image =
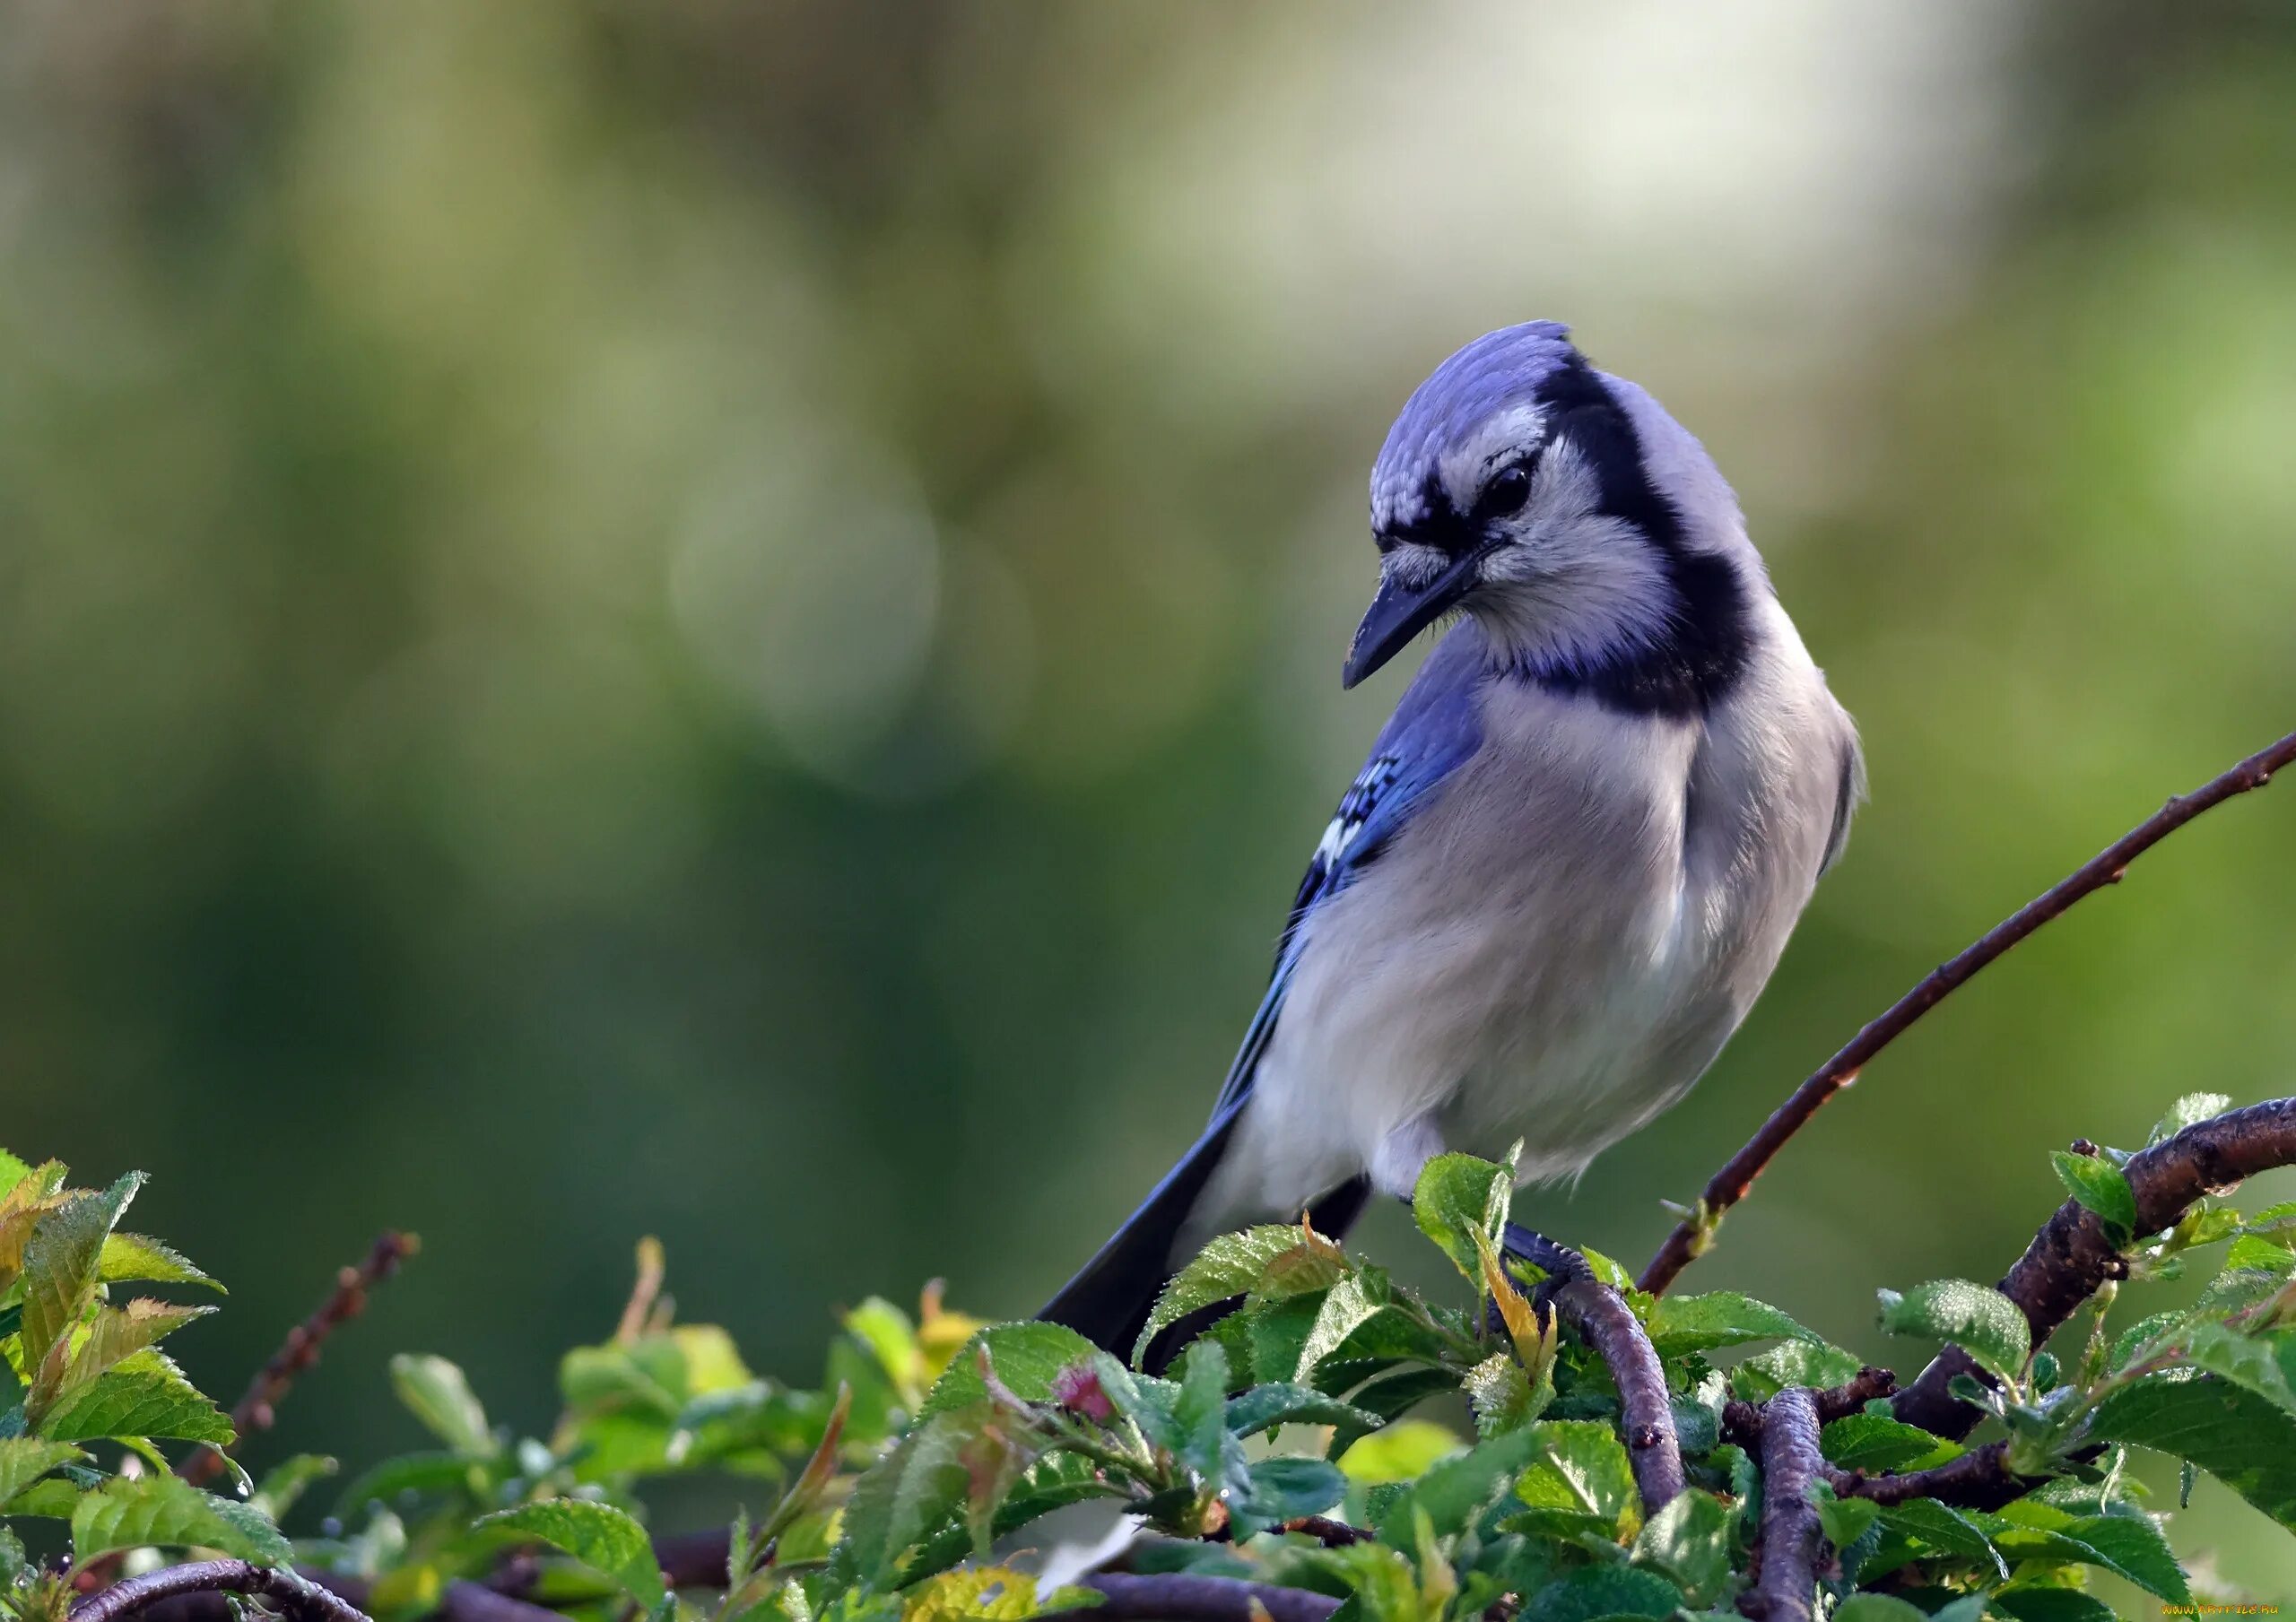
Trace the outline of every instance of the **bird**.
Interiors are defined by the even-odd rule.
[[[1380,574],[1340,677],[1350,690],[1448,620],[1322,832],[1282,932],[1271,977],[1202,1132],[1129,1219],[1038,1314],[1126,1356],[1165,1284],[1212,1237],[1256,1224],[1300,1220],[1342,1237],[1375,1193],[1408,1200],[1429,1158],[1454,1149],[1514,1162],[1518,1184],[1564,1181],[1680,1099],[1709,1067],[1763,989],[1822,874],[1841,853],[1866,779],[1857,733],[1779,602],[1732,490],[1701,444],[1639,386],[1595,369],[1559,322],[1534,321],[1485,334],[1446,358],[1408,397],[1372,464],[1369,510]]]

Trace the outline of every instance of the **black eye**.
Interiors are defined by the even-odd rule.
[[[1485,486],[1476,502],[1476,516],[1486,519],[1509,516],[1519,510],[1526,500],[1530,490],[1531,478],[1528,469],[1520,463],[1500,469]]]

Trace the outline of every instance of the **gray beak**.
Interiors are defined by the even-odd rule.
[[[1343,689],[1351,689],[1381,667],[1451,607],[1475,584],[1483,550],[1479,549],[1457,560],[1426,587],[1416,591],[1399,586],[1390,576],[1384,578],[1353,638],[1342,676]]]

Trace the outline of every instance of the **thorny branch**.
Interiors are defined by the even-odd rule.
[[[1961,984],[2084,897],[2119,880],[2130,862],[2172,832],[2226,800],[2264,786],[2276,771],[2296,761],[2296,733],[2292,733],[2187,794],[2172,798],[2158,811],[1926,976],[1810,1075],[1706,1185],[1694,1215],[1675,1226],[1637,1281],[1644,1291],[1660,1295],[1710,1241],[1714,1226],[1729,1208],[1743,1199],[1768,1164],[1829,1099],[1856,1080],[1863,1066]]]
[[[1552,1275],[1538,1295],[1596,1351],[1609,1368],[1620,1396],[1622,1427],[1645,1514],[1654,1514],[1684,1490],[1685,1478],[1664,1369],[1639,1321],[1617,1290],[1596,1280],[1583,1255],[1528,1228],[1509,1223],[1502,1235],[1505,1250],[1535,1264]]]
[[[323,1345],[337,1328],[363,1311],[369,1290],[394,1275],[403,1262],[416,1253],[419,1243],[413,1235],[387,1230],[378,1236],[365,1259],[357,1266],[340,1269],[333,1292],[307,1319],[290,1330],[280,1348],[257,1373],[230,1416],[236,1436],[231,1447],[274,1425],[276,1407],[297,1378],[317,1362]],[[204,1446],[185,1458],[177,1473],[194,1485],[204,1484],[222,1468],[222,1453]]]
[[[1765,1404],[1761,1436],[1762,1507],[1760,1537],[1760,1571],[1752,1588],[1739,1600],[1740,1612],[1758,1622],[1811,1622],[1822,1528],[1810,1488],[1824,1468],[1819,1447],[1818,1416],[1811,1391],[1789,1386]]]
[[[2122,1169],[2136,1201],[2138,1235],[2151,1235],[2172,1226],[2203,1196],[2229,1190],[2250,1175],[2296,1162],[2296,1098],[2283,1098],[2237,1110],[2196,1124],[2133,1157]],[[2069,1200],[2054,1213],[2022,1257],[1996,1287],[2025,1314],[2036,1349],[2107,1280],[2126,1269],[2094,1214]],[[1967,1435],[1981,1417],[1976,1409],[1952,1397],[1949,1387],[1955,1374],[1987,1378],[1959,1347],[1947,1347],[1894,1401],[1898,1418],[1955,1439]]]

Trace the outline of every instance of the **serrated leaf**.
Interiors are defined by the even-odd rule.
[[[1825,1425],[1821,1431],[1821,1449],[1827,1461],[1839,1468],[1874,1473],[1928,1468],[1959,1456],[1964,1451],[1957,1444],[1884,1415],[1857,1412]]]
[[[1857,1542],[1879,1520],[1880,1506],[1870,1499],[1857,1497],[1840,1497],[1821,1485],[1816,1502],[1824,1537],[1836,1551],[1846,1551]]]
[[[345,1487],[336,1499],[334,1514],[340,1518],[356,1518],[373,1505],[389,1505],[408,1492],[425,1495],[459,1491],[471,1486],[474,1462],[457,1453],[428,1452],[395,1456],[370,1467]]]
[[[2296,1419],[2270,1400],[2218,1376],[2185,1369],[2174,1369],[2145,1377],[2102,1400],[2092,1418],[2086,1433],[2092,1440],[2126,1442],[2191,1461],[2283,1525],[2296,1531]]]
[[[1624,1566],[1597,1566],[1573,1572],[1540,1589],[1520,1612],[1522,1622],[1595,1622],[1612,1618],[1670,1618],[1684,1603],[1684,1597],[1674,1584],[1654,1572]]]
[[[83,1563],[100,1553],[150,1546],[213,1548],[257,1564],[281,1565],[291,1558],[291,1545],[269,1520],[254,1507],[205,1493],[172,1475],[160,1474],[135,1478],[116,1477],[97,1489],[82,1495],[71,1518],[74,1558]]]
[[[2173,1604],[2189,1603],[2190,1595],[2181,1566],[2157,1526],[2148,1516],[2053,1516],[2048,1527],[2013,1522],[2002,1516],[1985,1516],[1983,1523],[1997,1548],[2011,1559],[2078,1562],[2109,1571]]]
[[[2149,1142],[2159,1142],[2191,1126],[2225,1113],[2232,1107],[2233,1101],[2230,1096],[2213,1092],[2196,1092],[2179,1097],[2153,1128],[2149,1139]]]
[[[105,1191],[74,1195],[39,1217],[23,1248],[23,1319],[21,1332],[26,1368],[37,1369],[57,1343],[75,1327],[93,1296],[103,1242],[144,1179],[141,1172],[124,1175]]]
[[[1855,1377],[1865,1365],[1857,1355],[1823,1342],[1793,1340],[1738,1363],[1730,1374],[1730,1390],[1739,1399],[1758,1404],[1766,1401],[1791,1384],[1820,1391],[1842,1384]]]
[[[662,1604],[666,1588],[646,1530],[625,1513],[602,1503],[562,1498],[530,1504],[480,1518],[474,1525],[544,1542],[603,1576],[648,1609]]]
[[[1533,1461],[1516,1484],[1516,1496],[1534,1508],[1553,1508],[1598,1516],[1614,1537],[1631,1531],[1639,1505],[1627,1451],[1609,1423],[1587,1420],[1544,1420],[1522,1434],[1534,1441]]]
[[[2001,1590],[1993,1596],[1993,1606],[2020,1622],[2118,1622],[2118,1614],[2101,1600],[2083,1592],[2062,1587],[2021,1586]]]
[[[457,1453],[468,1458],[491,1458],[500,1451],[483,1409],[458,1365],[436,1355],[401,1353],[390,1358],[389,1377],[401,1401],[427,1429]]]
[[[957,1558],[971,1545],[970,1532],[960,1524],[952,1540],[946,1534],[965,1502],[970,1481],[962,1453],[993,1412],[985,1401],[968,1409],[944,1410],[922,1419],[856,1482],[844,1509],[841,1539],[831,1562],[831,1575],[835,1584],[897,1583],[921,1574],[909,1560],[913,1548],[936,1535],[957,1545]]]
[[[1054,1382],[1063,1369],[1095,1359],[1100,1349],[1070,1329],[1051,1323],[1024,1322],[992,1324],[972,1336],[925,1398],[920,1417],[966,1408],[987,1397],[987,1388],[980,1375],[980,1355],[985,1352],[999,1383],[1025,1401],[1052,1401]]]
[[[0,1197],[5,1197],[32,1169],[30,1164],[4,1149],[0,1149]]]
[[[39,1417],[61,1398],[88,1385],[98,1377],[186,1323],[216,1310],[211,1306],[174,1305],[138,1297],[123,1307],[100,1306],[62,1367],[60,1379],[50,1385],[46,1367],[27,1398],[27,1414],[37,1430]]]
[[[1473,1526],[1482,1514],[1500,1500],[1531,1461],[1557,1449],[1570,1452],[1573,1441],[1544,1426],[1534,1426],[1478,1444],[1463,1453],[1435,1462],[1407,1488],[1377,1520],[1380,1540],[1407,1551],[1415,1546],[1414,1515],[1424,1514],[1437,1537],[1451,1538]]]
[[[1511,1354],[1497,1353],[1468,1372],[1462,1383],[1479,1436],[1487,1440],[1523,1427],[1539,1418],[1554,1394],[1551,1382],[1543,1392],[1535,1389],[1521,1366]]]
[[[134,1281],[193,1284],[227,1294],[222,1286],[175,1250],[146,1236],[113,1232],[104,1239],[98,1264],[98,1279],[106,1283]]]
[[[1217,1486],[1241,1475],[1245,1464],[1239,1439],[1228,1431],[1225,1421],[1228,1366],[1223,1350],[1214,1342],[1200,1340],[1188,1346],[1178,1370],[1179,1389],[1172,1410],[1178,1444],[1175,1450],[1183,1462],[1208,1483]]]
[[[1164,1287],[1131,1354],[1136,1364],[1158,1333],[1188,1314],[1231,1297],[1249,1294],[1259,1283],[1272,1263],[1300,1247],[1303,1232],[1298,1226],[1285,1224],[1257,1227],[1215,1237]]]
[[[1061,1586],[1039,1599],[1034,1576],[1003,1566],[983,1566],[935,1575],[908,1594],[900,1614],[901,1622],[1021,1622],[1047,1611],[1097,1604],[1102,1597],[1094,1590]]]
[[[1381,1417],[1309,1388],[1287,1382],[1258,1385],[1228,1401],[1224,1422],[1229,1431],[1242,1438],[1287,1424],[1375,1427]]]
[[[1651,1517],[1636,1538],[1629,1555],[1632,1564],[1656,1570],[1676,1583],[1693,1605],[1715,1605],[1728,1596],[1731,1574],[1730,1513],[1711,1495],[1693,1488],[1683,1491]]]
[[[1881,1290],[1880,1325],[1889,1332],[1943,1340],[1960,1345],[1981,1366],[2002,1378],[2014,1378],[2022,1369],[2031,1351],[2031,1330],[2022,1312],[1997,1291],[1968,1280],[1950,1279],[1928,1282],[1901,1295]]]
[[[230,1444],[235,1434],[228,1418],[192,1385],[172,1361],[153,1349],[135,1354],[57,1404],[40,1418],[39,1435],[60,1442],[125,1437],[162,1437],[222,1446]]]
[[[1249,1466],[1248,1484],[1239,1506],[1255,1520],[1271,1523],[1300,1516],[1320,1514],[1336,1505],[1346,1494],[1349,1480],[1335,1465],[1324,1460],[1286,1456],[1259,1460]]]
[[[1513,1184],[1511,1169],[1461,1152],[1433,1156],[1422,1169],[1413,1192],[1411,1208],[1418,1226],[1449,1258],[1470,1282],[1480,1282],[1480,1262],[1473,1234],[1479,1228],[1489,1240],[1496,1241],[1507,1221]]]
[[[2089,1156],[2061,1150],[2051,1153],[2051,1164],[2058,1178],[2077,1202],[2100,1218],[2109,1237],[2118,1245],[2126,1245],[2134,1232],[2138,1217],[2135,1195],[2122,1170],[2102,1156]]]
[[[1981,1526],[1962,1512],[1931,1499],[1914,1499],[1883,1509],[1881,1518],[1884,1525],[1934,1550],[1971,1563],[1998,1579],[2008,1577],[2008,1565]]]
[[[80,1449],[65,1443],[30,1437],[14,1437],[0,1440],[0,1507],[9,1502],[31,1483],[62,1463],[83,1462],[89,1456]]]
[[[1786,1339],[1822,1345],[1821,1338],[1779,1310],[1738,1292],[1721,1291],[1698,1296],[1660,1297],[1646,1327],[1654,1349],[1662,1359],[1771,1339]]]

